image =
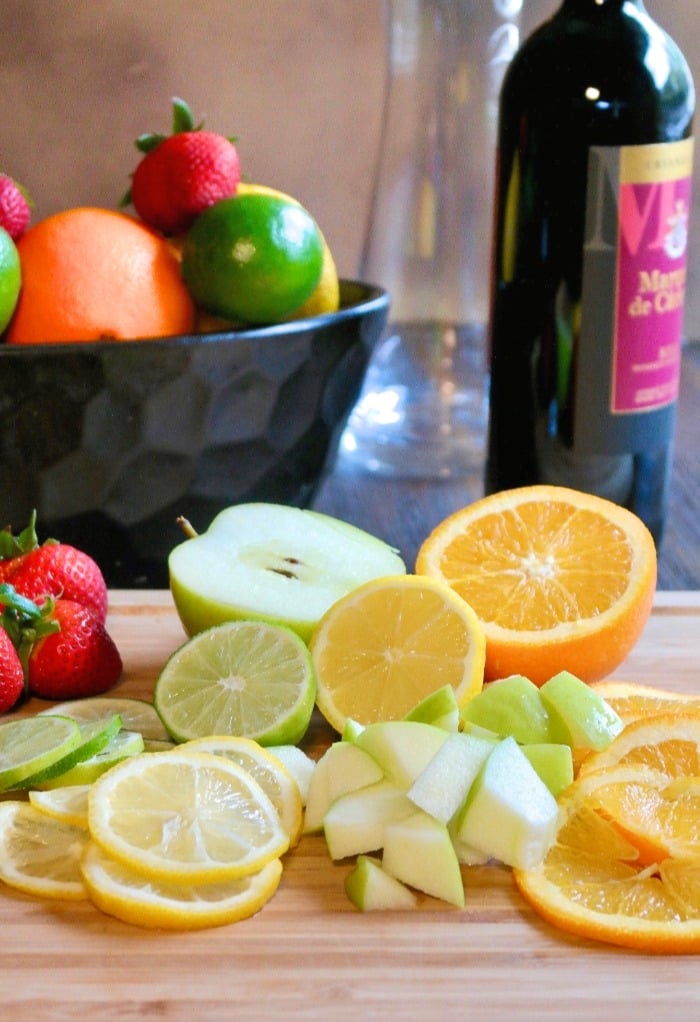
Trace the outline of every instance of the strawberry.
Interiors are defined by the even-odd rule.
[[[70,600],[47,601],[42,611],[48,623],[58,623],[59,631],[43,635],[33,643],[28,658],[28,686],[31,693],[43,698],[61,700],[94,695],[104,692],[116,683],[123,670],[122,659],[114,642],[107,632],[103,623],[92,609]]]
[[[48,610],[44,612],[35,602],[22,596],[8,583],[0,580],[0,603],[2,612],[0,618],[0,698],[1,712],[15,704],[22,695],[28,694],[28,672],[27,661],[33,645],[40,637],[56,632],[60,627],[59,623],[49,619]]]
[[[20,699],[24,692],[25,683],[23,666],[18,653],[9,635],[4,628],[0,626],[0,713],[4,713],[11,709]]]
[[[9,529],[0,532],[0,570],[0,582],[10,582],[19,593],[32,600],[39,601],[48,596],[70,599],[91,607],[104,623],[107,613],[108,593],[105,579],[97,563],[87,554],[70,545],[51,540],[39,545],[35,528],[34,512],[26,529],[15,538]]]
[[[173,102],[173,133],[169,136],[154,134],[143,135],[136,142],[137,149],[145,154],[132,175],[131,187],[121,204],[131,203],[144,223],[167,236],[177,235],[186,231],[201,212],[221,199],[234,196],[241,176],[239,156],[233,141],[219,134],[203,130],[201,125],[195,126],[191,112],[185,101],[175,98]]]
[[[13,241],[17,241],[25,232],[30,223],[31,215],[31,203],[25,191],[13,179],[6,175],[0,173],[0,224],[10,235]]]

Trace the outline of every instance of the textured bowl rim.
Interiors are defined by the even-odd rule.
[[[204,340],[210,342],[224,339],[228,341],[239,339],[244,342],[286,335],[292,336],[312,330],[325,328],[328,324],[351,320],[388,309],[389,303],[389,293],[382,286],[342,277],[339,281],[342,301],[345,294],[349,302],[336,311],[314,316],[288,320],[258,327],[249,327],[232,330],[217,330],[198,333],[149,338],[136,338],[127,340],[80,341],[25,344],[9,344],[0,341],[0,358],[20,358],[23,352],[32,353],[39,352],[56,354],[92,350],[123,349],[134,344],[161,347],[172,347]]]

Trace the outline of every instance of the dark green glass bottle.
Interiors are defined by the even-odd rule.
[[[527,39],[512,62],[501,92],[490,325],[490,416],[486,476],[487,492],[540,482],[553,483],[600,494],[637,512],[660,541],[666,512],[679,377],[693,142],[694,87],[688,66],[678,47],[647,13],[641,0],[565,0],[555,15]]]

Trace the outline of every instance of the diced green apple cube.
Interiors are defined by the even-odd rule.
[[[342,741],[349,742],[354,742],[357,737],[364,729],[364,725],[351,718],[348,718],[344,726],[341,737]]]
[[[615,736],[623,729],[623,721],[598,693],[570,672],[562,671],[547,681],[540,689],[541,698],[551,718],[566,735],[566,741],[575,749],[588,749],[599,751],[607,747]]]
[[[323,828],[330,856],[334,860],[379,850],[383,847],[385,829],[390,823],[416,812],[415,807],[402,789],[385,779],[372,785],[349,793],[335,800],[324,815]]]
[[[462,720],[471,722],[496,733],[503,738],[513,736],[519,744],[531,743],[556,742],[564,740],[560,730],[551,719],[540,695],[540,689],[525,676],[514,675],[488,684],[461,709]]]
[[[381,911],[404,910],[414,908],[418,902],[414,892],[384,870],[379,860],[369,855],[360,855],[345,881],[345,891],[351,902],[362,911]]]
[[[385,870],[402,882],[431,896],[460,907],[464,907],[464,888],[458,859],[447,828],[422,810],[415,810],[412,815],[387,824],[385,828],[382,864]]]
[[[303,807],[307,804],[310,782],[316,766],[315,761],[297,745],[283,745],[281,746],[268,746],[266,751],[276,757],[294,778],[299,789]]]
[[[556,800],[533,767],[514,738],[508,737],[498,744],[484,764],[474,783],[455,830],[458,841],[515,868],[530,869],[538,865],[546,853],[556,832],[558,813]]]
[[[451,823],[448,828],[458,860],[463,865],[472,866],[485,864],[491,861],[492,856],[472,846],[461,840],[454,830]]]
[[[405,790],[409,788],[446,740],[449,732],[429,724],[415,721],[398,720],[368,724],[355,740],[355,745],[361,748],[372,756],[380,766],[386,778]]]
[[[366,787],[383,779],[383,773],[379,765],[368,753],[351,743],[338,741],[330,745],[317,764],[310,782],[305,815],[304,833],[314,833],[322,828],[324,816],[332,803],[340,797],[352,791]]]
[[[455,691],[451,685],[446,685],[429,694],[405,715],[405,720],[424,722],[454,732],[458,731],[460,718],[459,707]]]
[[[555,798],[574,781],[574,768],[572,750],[568,744],[537,743],[521,746],[522,751]]]
[[[450,734],[407,792],[408,797],[416,806],[446,825],[463,804],[474,781],[485,760],[495,747],[494,741],[468,734]]]

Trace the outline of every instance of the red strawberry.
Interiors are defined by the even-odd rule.
[[[0,627],[0,713],[4,713],[11,709],[20,699],[24,691],[24,670],[18,653],[10,637],[4,628]]]
[[[90,556],[67,544],[48,542],[23,557],[21,563],[16,566],[7,579],[22,595],[41,603],[46,597],[60,597],[77,602],[93,610],[103,623],[106,619],[108,597],[106,584],[100,568]]]
[[[50,600],[45,609],[48,621],[59,624],[60,631],[45,635],[34,642],[28,657],[28,686],[33,694],[43,698],[61,700],[94,695],[104,692],[116,683],[123,669],[121,657],[114,642],[93,610],[71,600],[58,599],[53,604]]]
[[[0,568],[0,582],[10,582],[21,595],[38,602],[49,596],[74,600],[92,608],[104,623],[106,618],[108,598],[107,586],[100,568],[89,555],[70,545],[50,540],[39,546],[35,528],[35,515],[33,514],[29,525],[18,537],[14,537],[8,529],[0,533]]]
[[[173,103],[173,133],[167,137],[155,134],[141,136],[135,145],[145,154],[132,176],[132,185],[122,204],[132,203],[140,218],[148,225],[166,235],[175,235],[185,232],[201,212],[221,199],[235,195],[241,175],[239,156],[232,141],[219,134],[202,130],[201,125],[195,127],[191,112],[184,101],[174,98]]]
[[[25,232],[30,223],[31,215],[31,204],[24,190],[10,177],[0,174],[0,224],[10,235],[13,241],[17,241]]]

